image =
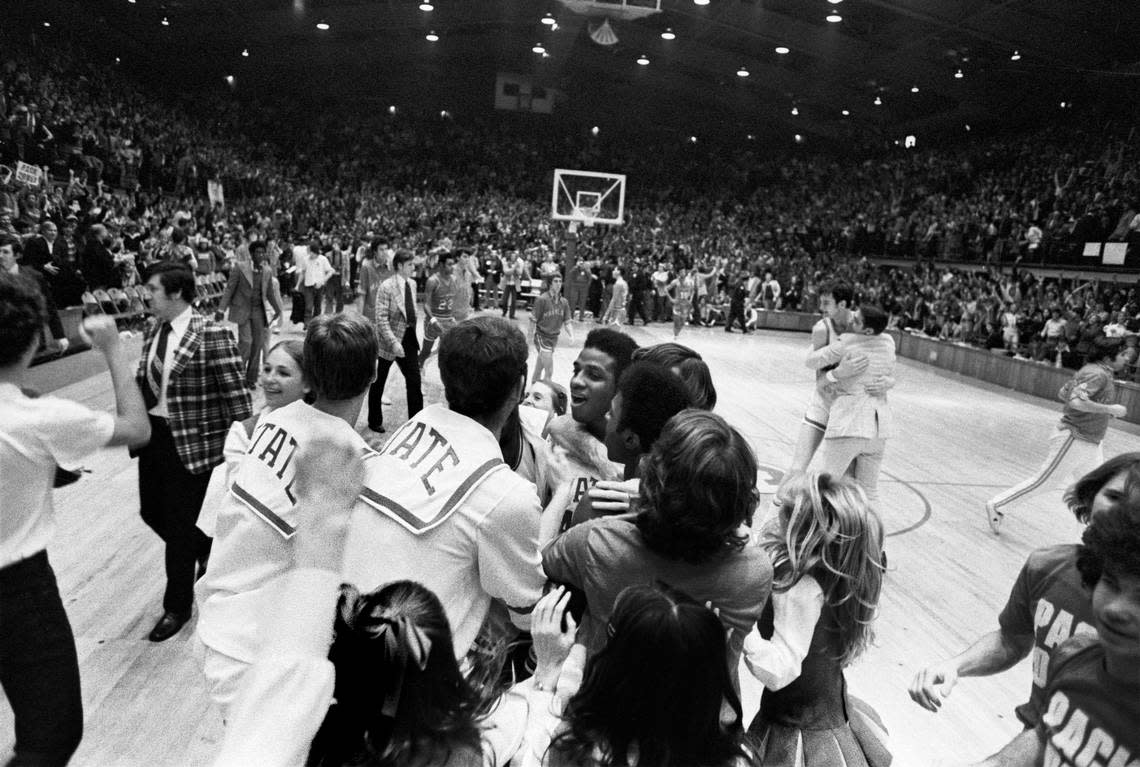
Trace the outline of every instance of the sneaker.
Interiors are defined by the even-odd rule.
[[[986,512],[989,525],[994,534],[999,534],[1001,525],[1004,518],[1003,513],[997,510],[992,501],[987,501],[985,505]]]

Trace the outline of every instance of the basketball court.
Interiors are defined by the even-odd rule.
[[[1000,537],[991,534],[981,508],[984,499],[1037,469],[1060,406],[946,374],[914,362],[900,359],[892,399],[899,432],[888,444],[881,487],[891,573],[884,582],[876,643],[847,674],[850,692],[874,705],[890,729],[897,766],[975,760],[997,749],[1021,729],[1011,710],[1027,696],[1031,677],[1028,661],[997,677],[961,680],[940,714],[932,715],[910,702],[906,689],[919,665],[956,653],[981,634],[996,629],[996,617],[1024,559],[1037,546],[1078,540],[1081,529],[1054,495],[1009,508]],[[92,473],[75,485],[56,491],[58,530],[49,551],[75,634],[81,668],[86,724],[84,741],[71,763],[79,767],[209,764],[224,729],[210,702],[191,651],[192,627],[163,644],[148,643],[146,635],[158,614],[163,585],[161,543],[139,519],[135,464],[121,448],[104,450],[87,465]],[[777,481],[791,454],[801,414],[813,384],[813,374],[801,362],[809,342],[806,334],[759,331],[750,336],[728,335],[720,328],[686,328],[679,341],[698,350],[709,363],[720,396],[716,410],[748,437],[762,465],[760,486]],[[109,376],[104,371],[54,392],[99,408],[113,408]],[[591,324],[578,324],[575,343],[562,342],[555,355],[555,381],[568,385],[572,363]],[[1140,449],[1140,438],[1133,427],[1112,427],[1105,442],[1106,455]],[[386,391],[394,403],[385,416],[390,430],[404,420],[404,380],[392,374]],[[642,346],[672,339],[671,325],[624,327]],[[424,367],[424,394],[428,403],[444,399],[435,356]],[[11,738],[11,712],[0,696],[0,733]],[[523,311],[517,324],[528,332],[529,316]],[[757,517],[771,506],[766,494]],[[0,753],[12,745],[0,740]]]

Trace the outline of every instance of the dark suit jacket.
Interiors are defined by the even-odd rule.
[[[38,270],[42,272],[45,264],[54,261],[58,262],[64,259],[67,253],[66,243],[59,236],[51,246],[42,235],[38,235],[28,240],[24,247],[23,264]]]
[[[239,325],[248,321],[253,311],[264,312],[264,306],[255,307],[251,305],[253,293],[252,282],[254,278],[260,279],[262,300],[269,303],[278,315],[282,315],[281,299],[271,269],[265,264],[255,276],[249,264],[236,264],[230,272],[226,287],[217,311],[224,312],[229,308],[229,320]]]
[[[243,421],[252,414],[251,397],[245,385],[244,366],[232,334],[226,327],[207,320],[195,311],[186,332],[174,354],[167,390],[169,424],[179,458],[189,472],[200,475],[222,462],[224,441],[230,425],[235,421]],[[147,329],[136,379],[141,389],[147,387],[146,366],[157,335],[158,322]]]

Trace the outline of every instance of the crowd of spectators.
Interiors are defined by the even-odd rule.
[[[168,258],[192,264],[201,274],[227,270],[253,240],[266,241],[269,261],[284,272],[293,244],[312,244],[349,268],[343,284],[351,299],[361,258],[371,253],[381,266],[400,247],[414,252],[421,283],[440,249],[459,249],[471,263],[474,293],[495,296],[504,260],[521,254],[534,278],[563,264],[567,229],[551,221],[546,203],[553,166],[621,171],[629,177],[625,226],[583,228],[577,251],[592,266],[589,309],[600,318],[619,266],[652,321],[671,320],[667,286],[681,271],[695,268],[701,278],[693,321],[715,323],[723,319],[739,282],[746,282],[749,305],[811,312],[823,283],[842,278],[891,311],[895,327],[1053,363],[1077,365],[1087,340],[1102,331],[1126,336],[1140,330],[1140,302],[1133,284],[1038,277],[1015,264],[1033,264],[1091,240],[1140,241],[1140,175],[1135,166],[1136,138],[1123,120],[1057,122],[1027,132],[928,149],[894,149],[855,160],[808,154],[765,155],[758,146],[667,141],[655,147],[558,128],[538,130],[518,120],[414,115],[404,110],[349,114],[334,108],[311,114],[303,105],[263,96],[234,108],[233,96],[184,95],[166,102],[62,43],[47,51],[11,40],[0,76],[0,161],[11,170],[21,162],[43,169],[39,186],[28,186],[8,172],[0,191],[0,229],[25,238],[25,264],[44,271],[59,306],[78,305],[84,290],[131,285],[147,263]],[[778,296],[760,289],[771,280],[779,284]],[[960,263],[960,268],[936,269],[933,261]]]

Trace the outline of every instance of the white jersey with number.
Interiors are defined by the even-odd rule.
[[[207,574],[195,585],[199,609],[198,634],[206,646],[232,658],[249,663],[257,657],[260,627],[268,623],[268,613],[275,603],[275,588],[292,566],[291,538],[296,531],[296,510],[293,489],[296,456],[317,427],[323,435],[336,429],[363,452],[370,452],[365,442],[345,421],[297,401],[265,415],[257,423],[245,455],[235,469],[232,486],[218,508],[214,542]]]
[[[541,568],[538,535],[541,508],[534,485],[512,472],[504,462],[496,437],[476,421],[435,404],[415,415],[394,434],[380,453],[365,459],[366,484],[352,516],[345,552],[344,577],[364,593],[396,580],[411,580],[425,585],[439,597],[450,622],[457,659],[467,655],[494,597],[519,614],[526,614],[538,599],[546,579]]]

